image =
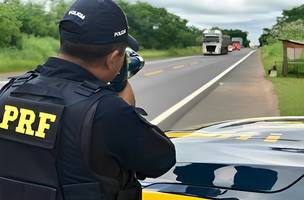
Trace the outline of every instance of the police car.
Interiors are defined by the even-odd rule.
[[[193,200],[206,199],[255,200],[259,199],[276,200],[303,200],[304,178],[304,117],[280,117],[276,118],[266,118],[250,119],[217,123],[194,130],[188,131],[176,131],[168,132],[167,135],[171,137],[176,147],[177,155],[177,164],[168,172],[164,175],[156,179],[147,179],[142,182],[144,200],[160,200],[164,199],[181,200]]]

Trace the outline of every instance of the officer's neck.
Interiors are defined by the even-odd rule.
[[[61,53],[59,53],[57,57],[64,60],[74,63],[80,66],[87,71],[93,75],[98,79],[103,82],[108,82],[106,74],[102,72],[104,70],[102,70],[103,68],[97,63],[91,63],[85,62],[81,59],[76,57]]]

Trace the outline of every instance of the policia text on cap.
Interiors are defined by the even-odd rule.
[[[141,199],[141,187],[137,179],[160,176],[170,169],[175,163],[175,149],[171,142],[158,127],[152,125],[139,115],[134,107],[135,102],[132,89],[127,80],[128,74],[134,75],[144,65],[137,53],[138,45],[135,39],[128,34],[128,27],[126,18],[120,7],[110,0],[78,0],[71,7],[60,22],[59,26],[61,47],[58,56],[49,58],[46,63],[23,75],[12,78],[8,84],[0,90],[0,157],[1,163],[6,163],[0,165],[0,198],[7,200],[135,200]],[[139,58],[140,64],[130,72],[125,53],[127,45],[134,50],[128,53],[134,59]]]

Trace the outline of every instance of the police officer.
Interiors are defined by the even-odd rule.
[[[53,200],[141,200],[141,187],[138,180],[148,177],[157,177],[168,171],[175,163],[175,149],[171,142],[158,127],[152,125],[141,116],[135,108],[135,101],[132,88],[126,80],[120,77],[126,66],[125,49],[128,46],[138,51],[138,45],[136,40],[128,34],[128,26],[126,18],[120,7],[111,0],[77,0],[71,7],[60,22],[60,52],[58,56],[49,58],[47,62],[35,70],[14,78],[2,89],[0,101],[0,157],[1,163],[6,163],[0,165],[0,196],[7,200],[15,199],[22,200],[44,199]]]

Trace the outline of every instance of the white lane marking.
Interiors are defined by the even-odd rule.
[[[253,50],[237,62],[224,71],[207,83],[197,90],[167,110],[152,120],[151,123],[157,125],[159,124],[170,116],[175,112],[184,106],[189,102],[206,90],[214,84],[232,70],[245,60],[257,50]]]

